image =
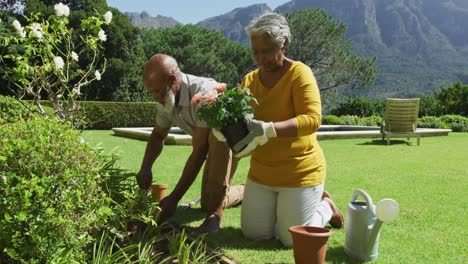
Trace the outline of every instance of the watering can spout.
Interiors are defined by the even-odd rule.
[[[367,245],[367,252],[369,255],[372,254],[373,249],[377,242],[378,236],[383,222],[378,219],[377,219],[374,225],[371,227],[370,234]]]

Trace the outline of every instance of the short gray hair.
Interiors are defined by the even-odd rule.
[[[267,34],[271,37],[273,42],[280,48],[284,48],[286,43],[290,43],[291,39],[291,35],[289,26],[287,21],[285,17],[279,14],[275,13],[266,13],[251,21],[245,29],[249,37],[255,36],[259,36]]]

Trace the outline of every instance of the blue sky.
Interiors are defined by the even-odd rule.
[[[281,5],[290,1],[286,0],[107,0],[108,5],[116,8],[123,12],[140,12],[145,11],[152,16],[161,15],[171,17],[184,24],[190,23],[194,24],[202,20],[229,12],[238,7],[244,7],[255,4],[262,3],[266,3],[272,10]]]

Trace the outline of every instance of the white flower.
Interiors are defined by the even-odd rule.
[[[64,16],[68,17],[70,12],[69,8],[68,6],[61,3],[54,5],[55,12],[58,17],[63,16]]]
[[[108,24],[112,21],[112,18],[113,16],[111,11],[107,11],[103,16],[104,16],[105,23]]]
[[[101,80],[101,72],[100,74],[99,70],[96,70],[95,72],[95,76],[97,80]]]
[[[23,29],[23,28],[18,20],[14,20],[12,24],[16,31],[19,33],[24,30]]]
[[[77,54],[77,52],[76,54],[73,50],[71,54],[71,55],[74,61],[75,60],[77,63],[79,59],[79,58]]]
[[[32,30],[32,31],[36,38],[41,39],[43,35],[44,34],[40,31]]]
[[[57,97],[59,99],[63,97],[63,95],[61,94],[57,94],[56,98]]]
[[[14,20],[12,24],[15,29],[19,35],[23,38],[26,37],[26,32],[25,34],[24,28],[23,28],[18,20]]]
[[[107,37],[104,31],[105,30],[101,30],[98,32],[98,36],[101,41],[106,41],[107,39]]]
[[[72,91],[72,93],[76,93],[78,96],[81,95],[79,88],[74,88]]]
[[[58,70],[62,69],[64,65],[64,61],[63,60],[60,56],[57,56],[54,58],[55,68]]]
[[[31,27],[32,30],[41,31],[42,31],[42,27],[41,24],[37,23],[32,23],[30,27]]]

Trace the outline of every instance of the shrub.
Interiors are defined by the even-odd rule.
[[[356,126],[360,124],[359,123],[360,118],[358,116],[352,115],[345,115],[340,117],[341,119],[341,125],[352,125]]]
[[[58,259],[67,259],[67,262],[85,262],[84,248],[93,240],[92,235],[112,214],[109,208],[110,199],[102,189],[102,179],[101,175],[107,166],[98,151],[81,142],[79,132],[69,129],[70,125],[59,124],[55,119],[32,118],[25,121],[0,126],[0,250],[12,258],[21,262],[36,263],[53,262]]]
[[[437,97],[440,101],[444,109],[444,114],[457,114],[465,116],[468,116],[468,85],[464,85],[459,81],[451,86],[444,88],[438,93]]]
[[[443,107],[440,102],[437,98],[428,96],[423,96],[425,97],[421,97],[420,106],[419,117],[428,116],[441,116],[444,110]]]
[[[342,103],[335,108],[331,110],[331,114],[339,116],[350,115],[360,116],[362,117],[375,115],[382,116],[385,108],[385,105],[383,101],[375,100],[371,100],[361,97],[356,97],[354,98],[349,98],[346,102]]]
[[[380,126],[381,122],[382,122],[382,118],[380,116],[372,115],[374,116],[366,117],[359,118],[358,123],[359,126]]]
[[[28,111],[19,101],[12,97],[8,97],[0,95],[0,125],[8,123],[11,123],[16,122],[26,117],[27,116],[29,111]]]
[[[327,125],[340,125],[341,123],[341,118],[337,116],[333,115],[328,115],[322,118],[322,124]]]
[[[136,103],[132,102],[109,102],[87,101],[85,102],[81,102],[83,113],[87,120],[87,129],[110,129],[114,127],[150,127],[154,126],[156,118],[156,102],[140,102]]]
[[[468,118],[458,115],[445,115],[440,117],[441,121],[443,121],[452,131],[457,132],[468,132]]]
[[[418,127],[425,128],[447,128],[447,126],[440,118],[431,116],[424,116],[418,120]]]

